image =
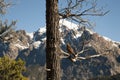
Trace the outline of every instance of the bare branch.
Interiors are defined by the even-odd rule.
[[[108,53],[100,54],[88,56],[84,57],[80,57],[79,54],[83,53],[87,50],[84,51],[83,49],[81,52],[77,53],[77,55],[71,57],[71,55],[69,53],[65,52],[61,49],[61,53],[65,55],[59,57],[62,58],[68,58],[74,62],[76,62],[78,60],[86,60],[87,59],[99,57],[105,55],[110,54]]]
[[[73,3],[72,0],[69,0],[68,3],[68,9],[73,9],[79,5],[81,4],[79,3],[81,3],[86,0],[76,0],[74,5],[71,4]]]
[[[60,17],[61,15],[63,19],[66,18],[72,17],[76,17],[76,18],[80,16],[88,16],[86,15],[91,16],[103,16],[107,14],[107,13],[111,11],[109,10],[107,11],[103,13],[104,12],[98,13],[85,13],[88,11],[91,9],[92,9],[92,7],[84,11],[79,14],[75,14],[69,13],[65,14],[59,13]]]
[[[4,0],[0,0],[0,14],[5,14],[6,12],[7,7],[8,7],[12,4],[10,2],[8,3]]]
[[[69,56],[69,53],[66,52],[61,49],[60,48],[60,52],[65,56]]]
[[[17,21],[12,21],[12,22],[9,26],[6,20],[3,24],[1,20],[0,25],[0,38],[3,42],[4,40],[5,42],[6,36],[8,41],[8,36],[10,40],[11,39],[9,35],[12,34],[12,30],[14,30],[13,27],[15,26],[16,22]]]
[[[87,20],[83,18],[86,18],[83,16],[102,16],[106,15],[109,11],[110,10],[106,11],[103,11],[103,7],[101,8],[97,8],[96,0],[95,1],[93,0],[94,1],[90,0],[92,1],[86,0],[67,0],[67,7],[65,7],[59,11],[60,19],[62,18],[63,19],[70,19],[80,24],[87,26],[93,26],[91,22],[89,21],[85,21]]]
[[[99,54],[90,56],[84,57],[77,57],[78,60],[83,60],[93,58],[99,57],[105,55],[109,54],[110,53],[106,53],[102,54]]]
[[[87,13],[81,15],[83,16],[89,15],[92,16],[103,16],[107,14],[107,13],[111,11],[109,10],[107,11],[103,13],[104,12],[98,13]],[[77,14],[79,15],[75,15],[78,16],[82,14]]]
[[[81,50],[81,51],[77,53],[77,55],[81,54],[89,50],[90,49],[83,50],[85,49]]]
[[[74,55],[72,54],[68,54],[70,53],[64,52],[61,48],[60,50],[63,55],[59,57],[62,58],[67,58],[71,60],[72,62],[76,62],[78,60],[84,60],[92,58],[100,57],[101,56],[106,55],[110,53],[110,51],[113,51],[111,50],[103,50],[106,52],[102,54],[99,54],[101,53],[94,55],[83,57],[79,56],[79,54],[85,53],[83,52],[90,50],[88,49],[85,50],[83,46],[83,49],[79,52]]]

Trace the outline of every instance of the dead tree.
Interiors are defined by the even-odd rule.
[[[110,10],[106,11],[103,11],[103,7],[99,8],[97,6],[97,0],[64,0],[64,4],[65,3],[68,5],[64,5],[60,10],[59,8],[59,18],[61,19],[65,19],[72,20],[78,23],[83,26],[83,25],[86,26],[94,26],[90,23],[91,22],[84,17],[86,16],[102,16],[106,15],[109,11]],[[83,44],[83,48],[80,52],[74,53],[72,53],[76,51],[73,51],[72,47],[69,45],[69,48],[67,48],[67,51],[69,52],[64,52],[62,49],[61,52],[62,53],[65,55],[61,57],[64,58],[69,58],[71,61],[76,62],[78,60],[82,60],[91,58],[96,57],[103,56],[101,55],[105,55],[108,53],[104,54],[101,54],[95,55],[84,57],[80,57],[79,55],[85,52],[86,51],[88,51],[84,49],[84,45]],[[72,54],[70,52],[71,50]],[[67,46],[68,47],[68,43]]]
[[[10,40],[14,37],[13,34],[15,33],[14,29],[16,22],[17,21],[12,21],[12,23],[8,25],[8,22],[6,21],[3,23],[1,20],[0,22],[0,41],[4,42],[8,42]]]
[[[15,37],[12,35],[12,33],[14,29],[12,28],[15,27],[16,21],[12,21],[9,25],[7,20],[3,22],[0,18],[0,41],[2,41],[2,42],[8,42],[11,38]],[[13,4],[5,0],[0,0],[0,15],[4,15],[6,13],[7,9],[10,6]],[[11,35],[12,35],[12,36]]]
[[[59,36],[59,22],[58,7],[58,0],[46,0],[46,24],[47,24],[46,28],[47,32],[46,30],[47,34],[46,32],[47,37],[46,50],[46,64],[47,62],[46,66],[47,70],[46,68],[47,72],[47,80],[58,80],[62,79],[60,77],[61,73],[60,75],[60,58],[57,48],[57,47],[61,46],[59,44],[59,39],[60,41]]]
[[[7,0],[0,0],[0,14],[5,14],[6,12],[7,7],[11,6],[12,4],[11,3],[6,1]]]
[[[61,54],[63,54],[63,55],[59,57],[61,58],[67,58],[71,60],[73,62],[75,62],[81,60],[86,60],[92,58],[103,56],[109,54],[111,54],[109,53],[113,51],[111,49],[107,50],[104,50],[105,53],[102,54],[98,51],[95,52],[100,53],[98,54],[84,57],[81,57],[80,54],[82,54],[87,51],[89,51],[89,49],[85,49],[84,47],[86,46],[84,44],[83,47],[81,51],[79,52],[74,51],[74,50],[69,43],[69,48],[68,50],[68,45],[67,43],[66,48],[67,52],[66,52],[61,49],[60,50]],[[72,54],[71,52],[72,49]]]
[[[109,12],[109,10],[107,11],[102,11],[105,9],[103,7],[99,8],[97,6],[97,0],[65,0],[64,3],[65,1],[67,5],[62,7],[63,8],[59,9],[59,16],[61,17],[59,18],[72,20],[80,24],[81,25],[89,26],[93,26],[91,22],[87,19],[86,20],[85,16],[103,16]]]
[[[104,12],[104,13],[100,11],[99,9],[100,13],[96,13],[98,12],[96,9],[96,5],[95,3],[97,2],[92,3],[92,5],[87,7],[87,9],[82,7],[84,7],[84,2],[89,1],[91,0],[64,0],[62,1],[67,1],[67,6],[63,8],[58,10],[58,0],[46,0],[46,26],[47,34],[46,32],[47,37],[46,50],[46,60],[47,66],[46,64],[47,76],[47,80],[60,80],[60,54],[58,53],[62,53],[66,56],[63,57],[68,57],[73,61],[79,60],[80,58],[80,60],[89,58],[96,57],[100,56],[101,55],[96,55],[90,56],[86,58],[87,57],[79,57],[78,55],[84,52],[85,51],[84,49],[79,52],[75,54],[75,53],[70,54],[70,53],[65,52],[62,50],[60,48],[59,39],[60,41],[59,30],[59,18],[66,19],[71,19],[81,24],[85,24],[90,25],[89,21],[84,19],[83,20],[83,16],[88,16],[86,15],[95,16],[102,16],[109,12],[108,11]],[[59,0],[59,2],[61,1],[63,0]],[[96,0],[92,0],[94,1]]]

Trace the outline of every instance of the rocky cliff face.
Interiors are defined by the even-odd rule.
[[[84,48],[88,50],[78,56],[86,57],[91,55],[102,54],[107,54],[99,57],[93,58],[92,58],[84,60],[78,60],[78,61],[74,63],[72,62],[68,59],[61,59],[62,76],[62,80],[77,80],[84,79],[84,80],[99,76],[116,75],[114,74],[120,73],[120,43],[118,42],[113,41],[94,32],[89,30],[84,27],[81,27],[77,25],[72,23],[65,20],[61,20],[60,22],[61,42],[61,49],[63,49],[66,53],[66,43],[70,43],[76,52],[80,52],[83,46],[82,43],[83,41],[87,43],[86,44]],[[31,80],[38,80],[37,76],[38,77],[39,75],[46,76],[41,73],[40,72],[44,70],[45,62],[46,59],[45,58],[46,37],[45,28],[40,28],[40,29],[33,33],[29,34],[27,33],[23,30],[16,31],[14,35],[14,39],[9,42],[3,43],[4,42],[0,42],[0,56],[8,55],[9,56],[14,59],[22,58],[25,62],[26,60],[26,64],[29,73],[27,74],[30,78],[31,76]],[[30,70],[34,68],[34,70]],[[35,74],[32,73],[37,73]]]

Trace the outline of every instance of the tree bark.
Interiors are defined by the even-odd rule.
[[[47,38],[46,45],[46,60],[47,76],[47,80],[60,80],[60,59],[59,54],[57,50],[57,46],[58,48],[60,44],[59,43],[59,22],[58,7],[58,0],[46,0],[46,27],[47,25],[46,30],[46,34]]]

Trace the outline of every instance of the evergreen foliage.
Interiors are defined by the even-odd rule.
[[[25,62],[24,62],[20,59],[16,60],[18,61],[14,60],[13,60],[6,56],[2,57],[0,59],[0,80],[29,80],[25,77],[24,77],[22,73],[26,70],[24,64],[25,66]]]

